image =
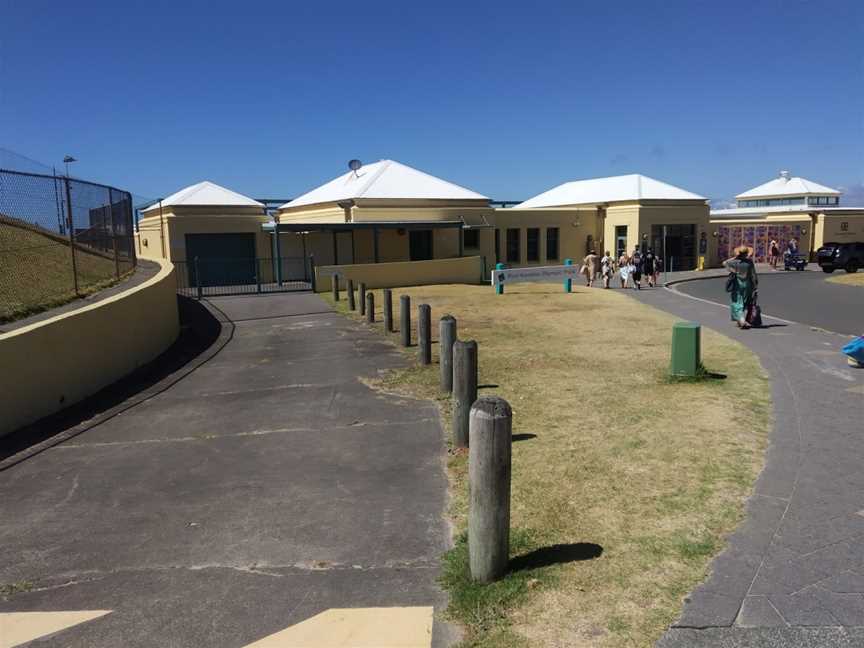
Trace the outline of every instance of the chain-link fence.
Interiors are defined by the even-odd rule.
[[[111,285],[132,271],[136,265],[131,193],[107,186],[61,176],[29,173],[0,169],[0,322],[5,322],[53,307]]]

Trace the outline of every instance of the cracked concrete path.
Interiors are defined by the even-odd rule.
[[[52,448],[0,472],[0,585],[5,586],[0,612],[113,609],[112,614],[70,628],[38,645],[73,647],[241,647],[332,608],[444,605],[444,597],[436,585],[440,554],[448,548],[449,535],[443,516],[446,500],[443,436],[435,404],[379,394],[358,379],[405,363],[402,356],[376,334],[332,312],[320,299],[310,293],[211,299],[224,326],[234,330],[230,341],[219,353],[168,390]],[[435,620],[432,645],[446,645],[452,629]]]
[[[710,577],[687,597],[681,617],[658,643],[658,648],[717,648],[791,646],[832,648],[864,645],[864,404],[864,370],[850,368],[839,350],[849,337],[765,317],[768,328],[740,332],[729,320],[728,307],[691,299],[671,290],[656,289],[630,292],[635,298],[685,319],[697,321],[740,341],[756,353],[771,379],[774,421],[764,466],[747,505],[745,520],[729,539],[727,548],[712,562]],[[722,278],[700,282],[700,291],[714,287],[717,303],[725,300]]]

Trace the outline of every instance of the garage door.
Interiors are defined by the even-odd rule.
[[[220,233],[218,234],[187,234],[185,238],[190,286],[199,286],[196,273],[200,274],[200,286],[228,286],[246,284],[254,284],[256,280],[255,233]]]

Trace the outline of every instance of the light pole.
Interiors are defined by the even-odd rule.
[[[66,175],[67,179],[69,176],[69,164],[79,161],[71,155],[67,155],[62,159],[65,165]]]

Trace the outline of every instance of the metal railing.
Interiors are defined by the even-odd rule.
[[[84,296],[118,281],[136,266],[131,193],[108,186],[62,176],[31,173],[0,169],[0,322],[13,320]]]
[[[251,258],[199,258],[175,263],[178,291],[182,295],[200,299],[206,297],[226,295],[253,294],[312,290],[314,280],[314,262],[311,257]]]

